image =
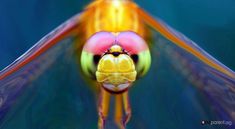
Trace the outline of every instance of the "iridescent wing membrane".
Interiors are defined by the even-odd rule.
[[[210,66],[201,60],[184,49],[180,46],[175,45],[174,42],[170,41],[163,36],[159,33],[155,34],[155,39],[156,43],[154,49],[160,51],[160,55],[161,55],[168,60],[170,64],[172,64],[173,68],[183,75],[184,75],[186,79],[194,85],[199,92],[203,93],[203,99],[207,102],[203,104],[210,105],[209,108],[211,111],[217,113],[214,119],[219,120],[225,120],[235,122],[235,81],[234,76],[235,76],[234,72],[214,58],[206,52],[195,43],[179,32],[175,30],[161,20],[156,18],[160,25],[166,28],[169,32],[171,34],[175,36],[184,42],[192,48],[199,52],[208,59],[215,63],[222,68],[227,71],[225,72],[220,71]],[[233,126],[227,126],[230,128],[234,128],[234,124]]]
[[[30,103],[30,99],[38,92],[34,90],[40,87],[43,89],[39,91],[43,91],[56,85],[58,89],[58,84],[62,84],[62,88],[59,91],[66,87],[70,82],[64,79],[58,79],[60,75],[64,78],[69,75],[72,76],[68,71],[69,69],[75,71],[77,71],[73,73],[79,73],[78,68],[75,68],[76,64],[77,58],[75,53],[76,49],[74,44],[78,38],[77,36],[80,13],[67,21],[53,31],[47,35],[24,54],[0,72],[0,103],[1,101],[0,110],[0,117],[1,123],[4,123],[3,119],[6,114],[10,117],[8,112],[10,108],[13,104],[20,103],[26,105],[25,102]],[[19,102],[22,97],[19,97],[26,92],[28,98],[23,103]],[[79,74],[76,77],[75,83],[77,81],[82,82]],[[46,93],[41,92],[41,94],[50,94],[50,92]],[[56,71],[52,75],[52,70]],[[23,108],[19,106],[15,108]],[[27,94],[27,89],[30,89]],[[73,79],[69,81],[74,81]],[[55,91],[57,89],[52,89]],[[23,112],[23,109],[20,111]]]

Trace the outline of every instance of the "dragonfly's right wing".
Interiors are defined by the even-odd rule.
[[[25,53],[17,59],[11,64],[1,71],[0,72],[0,103],[1,101],[0,110],[0,119],[3,118],[11,105],[16,102],[16,101],[19,96],[25,89],[31,85],[36,85],[31,83],[37,79],[40,75],[47,76],[47,70],[53,68],[53,64],[57,61],[62,59],[57,58],[69,58],[76,49],[74,44],[78,36],[79,28],[78,28],[80,21],[80,13],[67,21],[50,33],[43,38]]]

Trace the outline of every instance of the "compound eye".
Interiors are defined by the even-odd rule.
[[[93,63],[96,65],[98,65],[100,58],[101,60],[101,55],[94,55],[93,58]]]
[[[127,32],[122,32],[118,35],[116,39],[119,45],[127,52],[131,55],[134,54],[138,54],[138,53],[149,49],[147,44],[143,38],[142,38],[137,34],[133,32],[129,31]]]
[[[84,45],[81,56],[81,67],[84,74],[92,78],[95,78],[95,74],[97,67],[99,61],[101,57],[112,45],[115,40],[115,36],[108,32],[98,32],[89,38],[88,40]]]
[[[108,32],[98,32],[96,33],[88,39],[88,41],[84,44],[83,51],[90,52],[88,53],[93,53],[95,55],[101,55],[107,51],[113,44],[115,41],[115,37],[112,33]]]
[[[150,52],[149,50],[145,50],[145,51],[140,52],[137,54],[132,56],[133,61],[136,62],[136,67],[138,75],[138,77],[140,77],[144,75],[148,72],[149,69],[151,64],[151,57]]]
[[[117,39],[116,39],[119,44],[130,56],[135,64],[137,72],[137,76],[139,77],[144,75],[149,69],[151,62],[151,57],[148,45],[147,44],[139,35],[133,32],[129,31],[130,32],[121,32],[117,37]]]
[[[137,54],[132,54],[131,57],[134,63],[137,64],[138,62],[138,58],[139,58]]]

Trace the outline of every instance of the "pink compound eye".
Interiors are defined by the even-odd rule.
[[[108,32],[98,32],[89,38],[85,44],[84,45],[81,55],[81,66],[84,73],[89,76],[95,78],[96,69],[100,60],[104,54],[111,54],[116,57],[120,54],[128,54],[131,58],[135,64],[135,67],[138,74],[138,76],[143,76],[148,70],[150,66],[151,61],[151,57],[147,43],[137,34],[133,32],[129,31],[126,32],[122,32],[115,34]],[[120,47],[114,47],[115,45],[119,45]],[[122,50],[120,50],[121,46]]]
[[[99,32],[90,37],[89,39],[84,46],[83,50],[84,50],[89,53],[91,53],[95,55],[101,55],[111,47],[115,41],[115,37],[112,33],[108,32]]]
[[[148,48],[147,44],[140,36],[133,32],[121,32],[116,38],[116,43],[117,41],[119,45],[126,51],[131,55],[136,54],[137,54],[143,51],[148,50]]]

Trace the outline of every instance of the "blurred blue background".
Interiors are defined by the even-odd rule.
[[[135,0],[138,4],[153,15],[158,16],[173,27],[180,31],[197,43],[200,46],[220,61],[232,69],[235,69],[235,13],[235,1],[229,0],[222,1],[216,0],[144,0]],[[150,74],[140,81],[135,88],[131,89],[131,97],[134,115],[131,120],[130,124],[132,127],[159,128],[183,128],[186,120],[188,128],[193,128],[197,129],[201,127],[199,123],[202,118],[214,118],[206,104],[202,106],[198,97],[200,93],[188,84],[181,80],[177,73],[170,73],[171,69],[167,65],[159,68],[165,68],[165,70],[152,67]],[[49,83],[44,85],[49,78],[43,77],[46,81],[41,83],[42,87],[35,91],[37,95],[31,99],[26,98],[35,93],[29,93],[22,102],[19,107],[23,107],[24,109],[19,108],[15,109],[17,115],[9,118],[9,122],[5,122],[5,127],[9,129],[17,128],[14,124],[20,124],[19,128],[23,127],[31,129],[33,127],[44,128],[65,128],[63,123],[58,123],[58,121],[66,122],[72,126],[76,126],[69,123],[81,125],[85,122],[90,121],[91,125],[87,125],[87,129],[96,127],[96,119],[91,119],[96,112],[95,108],[94,95],[87,89],[82,80],[77,79],[77,73],[68,73],[74,68],[68,68],[65,74],[71,75],[67,78],[59,77],[51,70],[47,71],[49,75],[56,78]],[[0,69],[4,68],[27,50],[40,39],[56,27],[69,18],[82,10],[90,1],[68,0],[14,0],[10,1],[6,0],[0,0]],[[62,116],[68,116],[65,121],[59,117],[57,121],[53,119],[56,113],[60,115],[60,111],[65,109],[68,112],[62,112]],[[66,82],[70,80],[72,86],[68,87],[62,86],[57,86],[57,80]],[[82,117],[78,117],[77,112],[81,113],[80,116],[87,116],[86,119]],[[155,78],[155,71],[159,71],[156,76],[163,78]],[[53,121],[54,125],[47,121],[47,118]],[[77,103],[85,103],[83,108]],[[148,80],[156,80],[158,83],[153,82]],[[54,110],[55,106],[62,107]],[[30,120],[32,127],[27,124]],[[142,120],[147,123],[141,125]],[[150,86],[147,89],[143,84]],[[91,111],[86,111],[88,106]],[[25,114],[27,119],[22,119]],[[77,88],[77,84],[83,84]],[[70,121],[72,117],[77,118]],[[143,97],[140,97],[140,90]],[[170,122],[168,125],[163,123]],[[85,121],[80,121],[81,118]],[[41,122],[46,125],[41,125]],[[44,106],[46,102],[47,106]],[[46,113],[49,111],[49,115]],[[173,121],[169,122],[170,119]]]

